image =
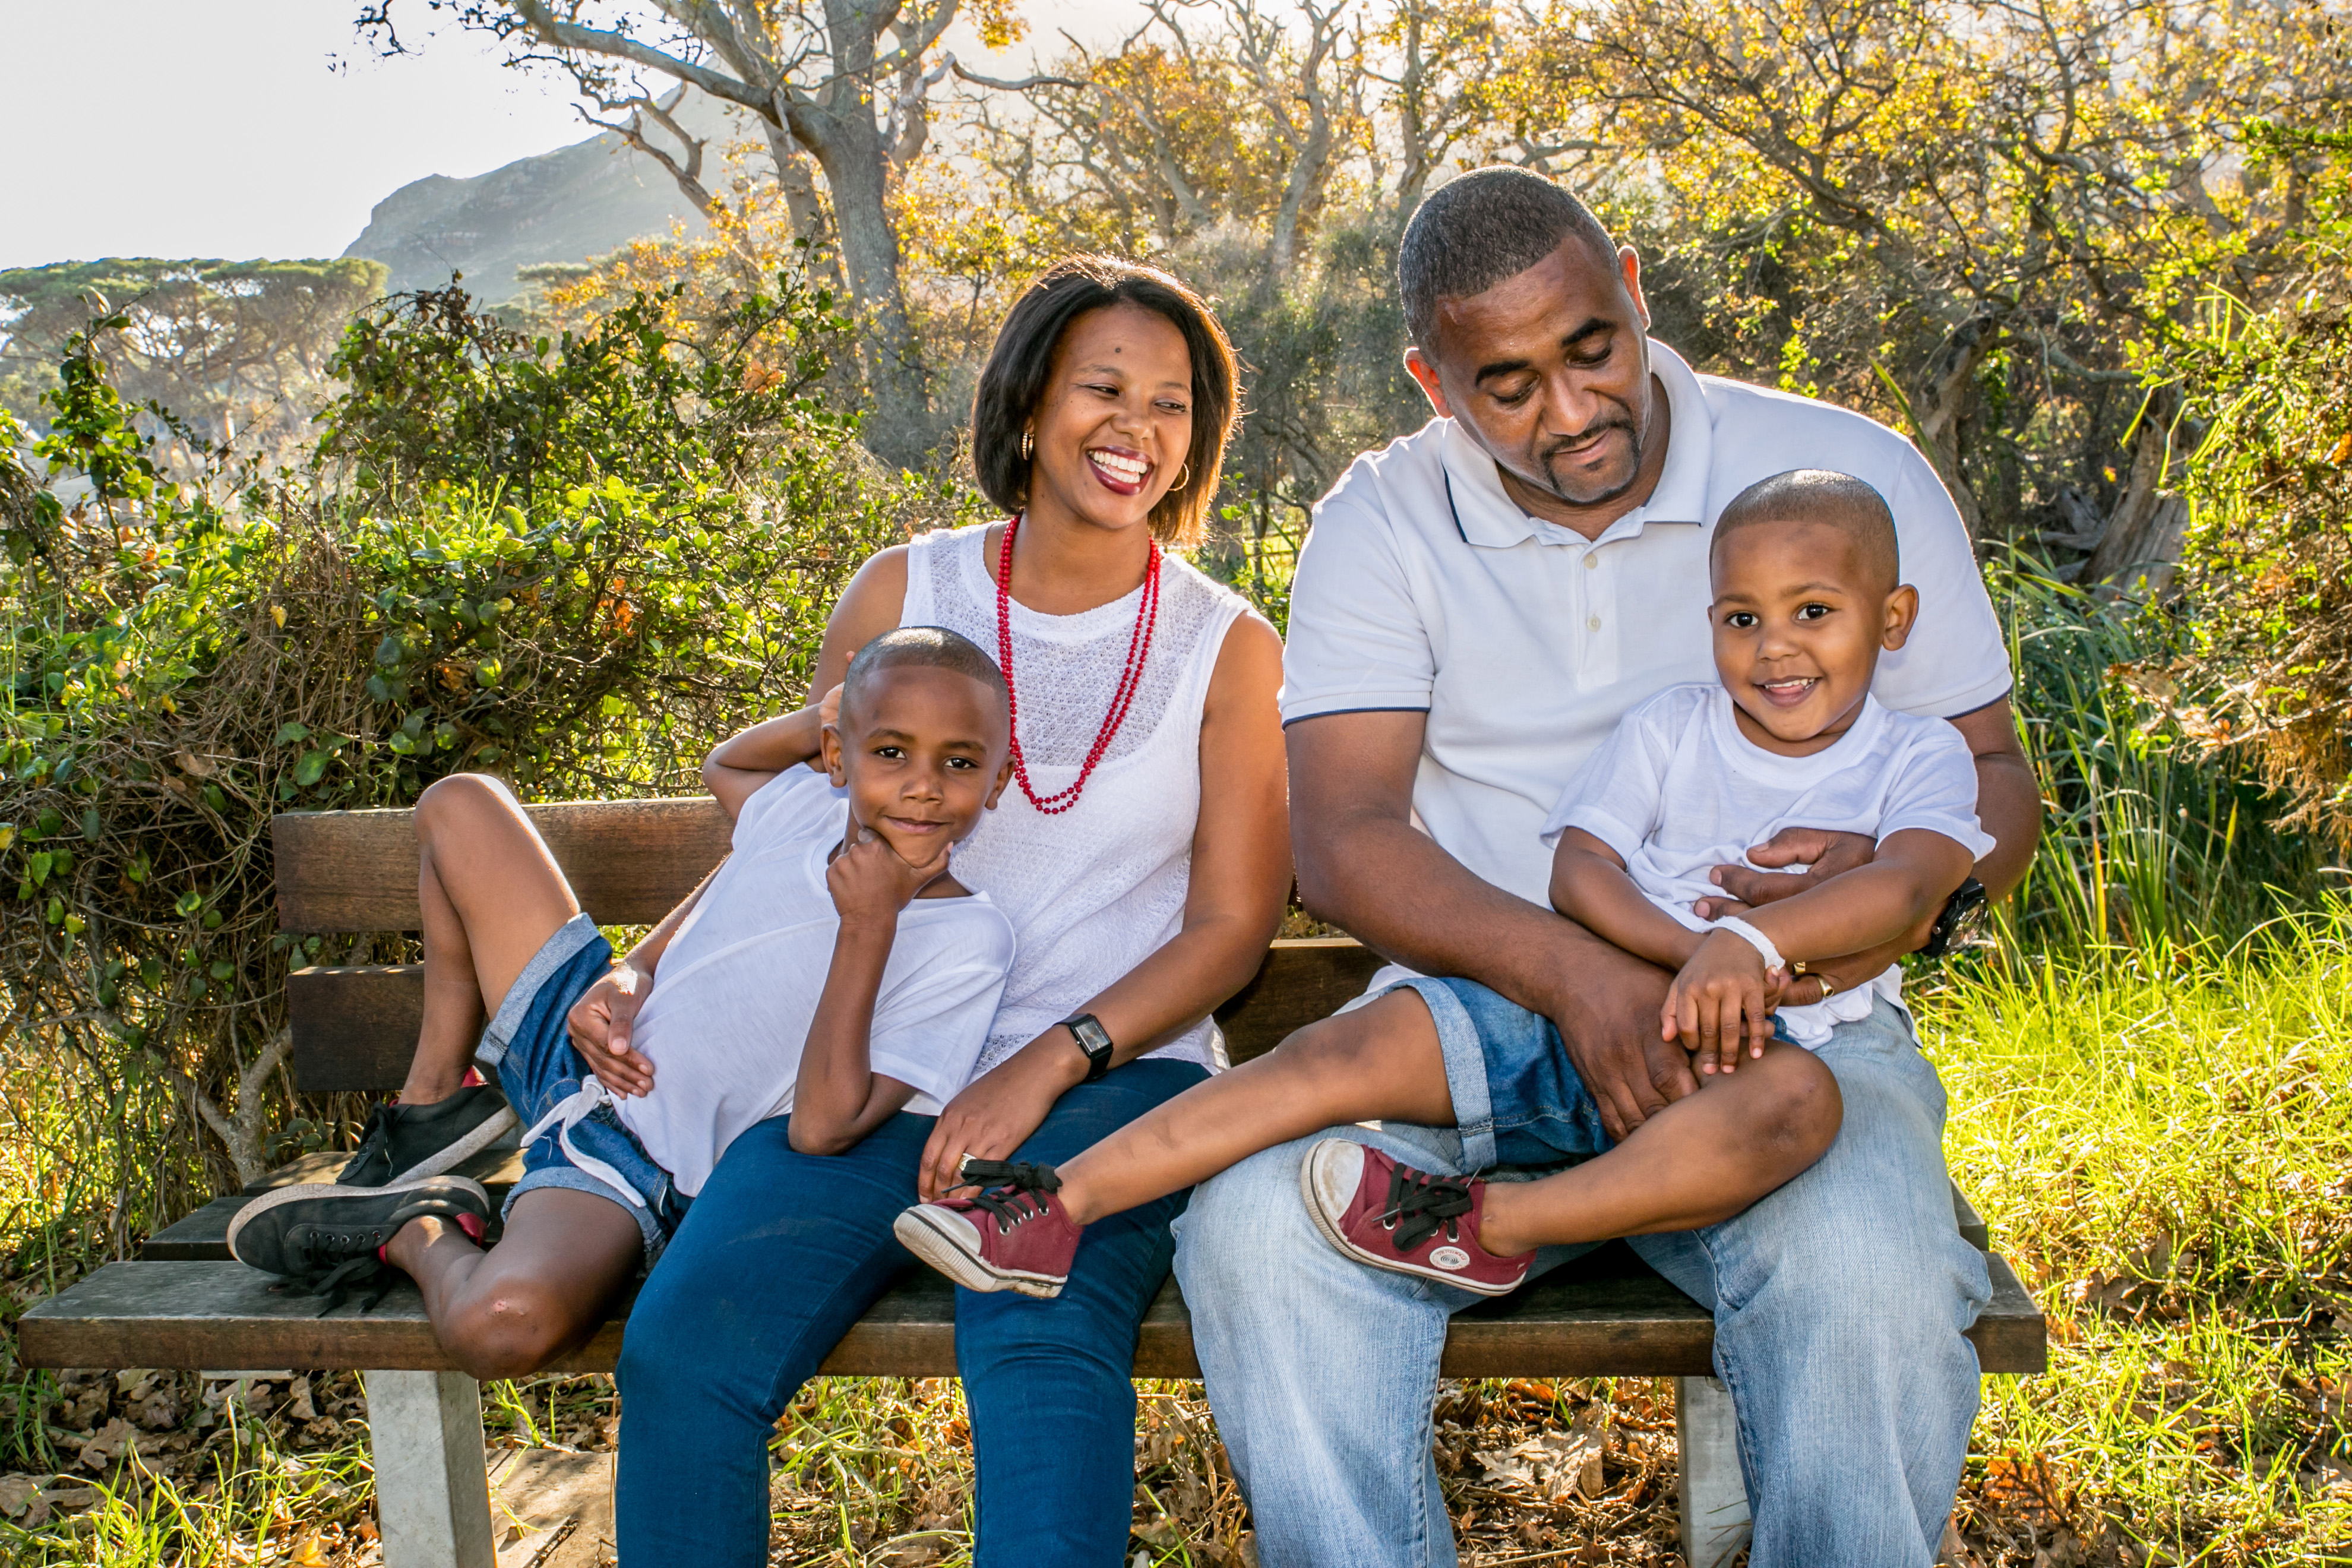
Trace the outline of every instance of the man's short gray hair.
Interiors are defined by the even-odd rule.
[[[1613,262],[1615,243],[1587,206],[1573,193],[1522,167],[1493,166],[1465,173],[1427,196],[1412,216],[1399,249],[1399,277],[1404,313],[1413,342],[1426,350],[1432,347],[1441,300],[1475,296],[1538,264],[1572,236]]]

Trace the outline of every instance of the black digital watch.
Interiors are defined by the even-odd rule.
[[[1969,918],[1987,903],[1987,890],[1979,879],[1971,876],[1950,895],[1934,922],[1927,941],[1918,952],[1923,957],[1940,958],[1948,952],[1954,940]]]
[[[1109,1034],[1092,1014],[1080,1014],[1061,1021],[1063,1026],[1069,1030],[1088,1060],[1089,1068],[1085,1082],[1093,1083],[1101,1079],[1109,1069],[1114,1047]]]

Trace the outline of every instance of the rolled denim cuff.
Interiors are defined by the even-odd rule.
[[[1449,984],[1444,980],[1415,975],[1386,989],[1412,988],[1421,995],[1435,1024],[1462,1147],[1462,1170],[1465,1174],[1483,1171],[1497,1163],[1496,1131],[1485,1049],[1475,1025]]]
[[[593,920],[585,911],[572,918],[544,942],[510,985],[498,1011],[486,1028],[474,1057],[485,1068],[496,1069],[504,1059],[509,1043],[526,1017],[541,987],[576,953],[601,934]]]

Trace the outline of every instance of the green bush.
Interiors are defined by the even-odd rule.
[[[350,391],[328,410],[320,458],[298,481],[167,483],[107,370],[107,321],[74,339],[37,452],[83,484],[73,503],[0,469],[7,668],[0,717],[0,978],[11,1025],[0,1111],[37,1148],[75,1152],[41,1178],[65,1252],[110,1251],[327,1133],[331,1106],[289,1100],[283,977],[290,962],[395,958],[399,941],[295,942],[275,927],[268,822],[278,810],[402,805],[443,773],[477,767],[509,776],[528,797],[686,792],[713,736],[802,696],[825,611],[869,551],[901,535],[900,513],[936,502],[883,486],[854,446],[855,425],[803,395],[840,324],[824,298],[792,288],[741,302],[690,342],[662,326],[661,301],[640,298],[590,331],[552,342],[520,339],[448,292],[395,300],[353,328],[337,359]]]

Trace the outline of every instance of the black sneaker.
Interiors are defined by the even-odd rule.
[[[339,1173],[335,1184],[350,1187],[385,1187],[446,1173],[490,1145],[520,1120],[496,1087],[466,1087],[442,1100],[414,1106],[380,1102],[368,1121],[358,1153]]]
[[[478,1242],[494,1208],[485,1188],[467,1178],[438,1174],[394,1186],[370,1188],[313,1184],[280,1188],[257,1197],[241,1208],[230,1224],[226,1242],[233,1257],[253,1268],[285,1279],[297,1294],[326,1296],[322,1317],[354,1293],[369,1292],[360,1308],[362,1313],[380,1302],[398,1278],[398,1271],[381,1258],[381,1249],[412,1219],[434,1215],[453,1220]]]

